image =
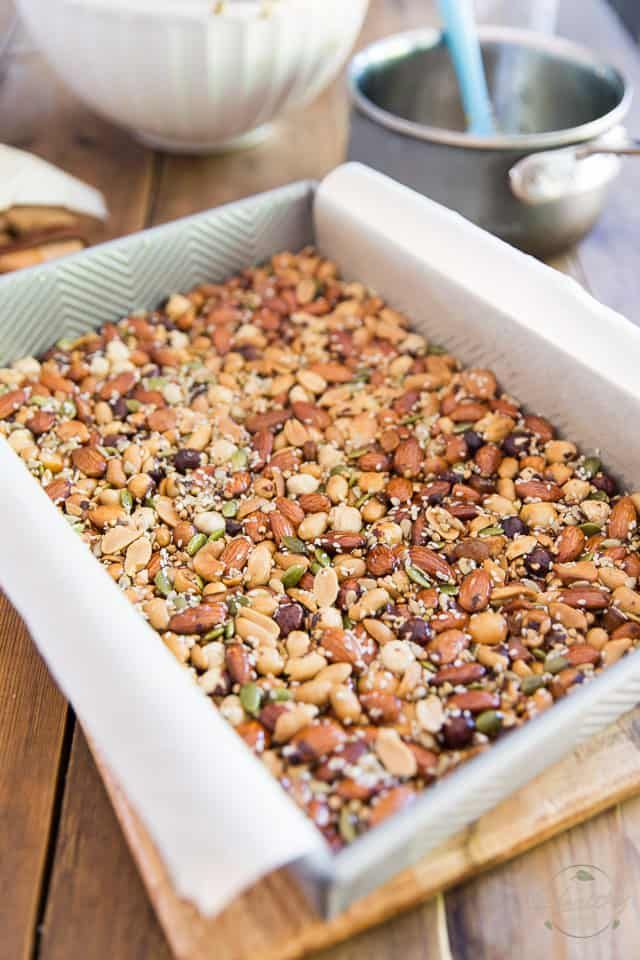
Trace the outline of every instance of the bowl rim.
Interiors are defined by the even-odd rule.
[[[620,85],[622,96],[614,108],[591,121],[569,128],[530,134],[501,134],[482,136],[410,121],[374,104],[360,89],[361,79],[372,66],[385,61],[393,54],[406,55],[415,51],[432,49],[443,39],[444,31],[439,28],[422,28],[390,35],[367,46],[351,59],[347,75],[348,89],[351,103],[358,111],[389,130],[420,140],[461,147],[488,150],[539,150],[564,146],[598,137],[622,121],[628,112],[633,94],[632,86],[620,70],[598,57],[589,49],[566,39],[511,27],[493,26],[480,26],[478,32],[481,43],[498,43],[532,49],[591,69],[594,74],[608,75]]]
[[[267,22],[282,18],[297,8],[303,8],[316,5],[316,0],[281,0],[272,6],[272,0],[235,0],[231,3],[227,0],[219,11],[214,10],[214,0],[125,0],[71,0],[63,0],[64,4],[81,7],[85,10],[93,8],[98,11],[121,15],[144,15],[158,19],[169,14],[180,18],[212,23],[218,20],[240,23]],[[362,5],[368,5],[371,0],[350,0],[351,3],[358,2]],[[29,0],[17,0],[18,4]],[[266,8],[268,16],[263,15]]]

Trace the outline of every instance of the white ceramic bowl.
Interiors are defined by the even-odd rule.
[[[18,0],[19,8],[35,41],[71,89],[99,113],[128,128],[150,145],[181,152],[203,152],[250,144],[265,134],[265,128],[277,115],[311,101],[329,84],[344,63],[361,27],[370,0],[227,0],[215,14],[213,0]]]

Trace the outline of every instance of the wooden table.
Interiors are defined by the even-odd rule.
[[[16,613],[0,601],[0,960],[146,960],[168,960],[169,953],[73,713],[55,688]],[[334,960],[401,958],[405,960],[499,960],[516,956],[524,960],[539,960],[543,957],[627,960],[636,956],[640,933],[640,797],[558,837],[502,867],[329,952]],[[346,143],[347,109],[342,83],[337,83],[306,112],[282,122],[274,139],[245,153],[213,158],[176,158],[148,152],[123,132],[94,116],[60,86],[38,55],[32,54],[13,64],[0,89],[0,137],[39,154],[99,186],[107,196],[112,215],[106,228],[93,228],[90,240],[107,239],[300,178],[320,177],[342,159]],[[633,205],[640,186],[640,164],[629,163],[600,224],[578,250],[555,264],[586,284],[596,296],[640,323],[640,272],[634,250],[640,231]],[[540,878],[577,862],[592,864],[608,873],[617,899],[625,902],[616,927],[588,940],[576,940],[548,930],[540,907]],[[622,67],[639,87],[640,69],[634,45],[601,0],[564,0],[559,31],[585,42]],[[434,20],[431,5],[423,0],[374,0],[361,41]],[[633,132],[640,133],[640,109],[637,105],[630,123]]]

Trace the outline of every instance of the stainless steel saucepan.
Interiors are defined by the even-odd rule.
[[[467,133],[456,80],[442,31],[427,29],[387,37],[360,52],[351,63],[349,79],[353,110],[349,158],[364,162],[444,204],[527,252],[546,257],[566,249],[591,228],[601,211],[608,189],[622,167],[618,154],[639,151],[621,125],[630,105],[631,89],[617,69],[599,61],[593,53],[563,39],[504,27],[485,27],[478,30],[498,132],[494,137],[478,137]]]

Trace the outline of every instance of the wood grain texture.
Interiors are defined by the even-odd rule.
[[[638,268],[638,232],[640,225],[640,212],[637,201],[640,190],[640,163],[632,158],[623,161],[622,174],[613,186],[602,216],[591,233],[583,240],[578,249],[578,258],[594,296],[625,315],[635,323],[640,324],[640,272]],[[640,60],[637,47],[617,17],[603,0],[560,0],[558,32],[590,48],[606,61],[618,67],[637,91],[640,86]],[[626,124],[632,136],[640,136],[640,100],[636,94],[630,109]]]
[[[33,948],[49,839],[50,824],[56,796],[56,786],[65,726],[66,705],[49,676],[19,616],[4,597],[0,596],[0,879],[0,956],[13,960],[27,960]]]
[[[74,739],[47,906],[41,934],[39,960],[104,960],[108,958],[146,960],[169,960],[170,954],[126,845],[103,785],[98,777],[84,737],[78,726]],[[113,909],[113,896],[115,889],[123,892],[117,899],[117,909]]]
[[[190,905],[178,899],[149,837],[106,768],[100,767],[119,819],[176,957],[187,960],[293,960],[335,944],[420,903],[466,879],[507,860],[640,791],[640,710],[636,710],[584,745],[438,849],[330,922],[317,920],[285,870],[276,871],[258,883],[214,919],[204,918]]]

